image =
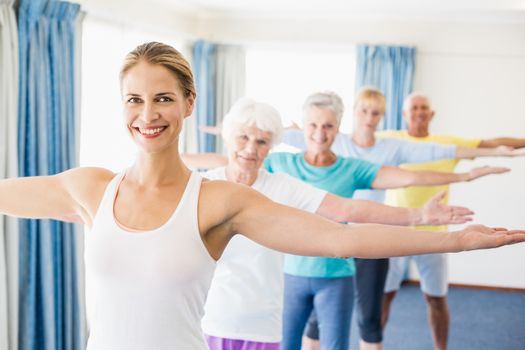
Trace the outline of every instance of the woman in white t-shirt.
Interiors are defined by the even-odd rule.
[[[424,208],[412,210],[387,206],[369,201],[348,199],[331,194],[300,181],[284,173],[269,173],[261,166],[272,146],[280,143],[283,132],[280,115],[272,106],[249,99],[242,99],[236,102],[224,119],[222,133],[228,152],[228,165],[203,173],[204,177],[214,180],[226,180],[247,185],[260,192],[275,202],[307,211],[341,222],[372,222],[399,225],[409,225],[416,221],[430,222],[434,224],[446,222],[467,222],[470,211],[465,208],[439,205],[439,196],[432,199]],[[208,296],[202,326],[212,350],[243,349],[275,350],[279,348],[282,326],[283,270],[283,254],[264,247],[238,234],[229,243],[217,265]],[[185,160],[191,163],[199,157],[188,156]]]
[[[6,179],[0,181],[0,213],[25,218],[64,218],[79,217],[91,230],[86,236],[86,286],[90,296],[88,308],[90,330],[88,350],[141,350],[145,349],[166,350],[181,349],[208,350],[200,325],[204,303],[216,264],[230,240],[238,233],[273,249],[294,254],[310,255],[378,257],[487,248],[525,241],[525,231],[500,231],[481,226],[473,226],[455,233],[416,231],[400,227],[376,225],[341,225],[302,211],[275,203],[247,186],[221,181],[202,181],[199,175],[190,171],[181,160],[178,147],[183,121],[192,114],[196,96],[192,73],[188,63],[177,50],[167,45],[153,42],[141,45],[127,55],[121,71],[121,90],[125,125],[138,150],[134,165],[119,174],[98,168],[75,168],[56,175]]]

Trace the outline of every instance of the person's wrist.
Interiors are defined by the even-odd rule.
[[[424,223],[424,217],[423,208],[410,208],[408,209],[409,217],[409,225],[414,226],[420,225]]]
[[[467,247],[463,246],[461,238],[461,236],[464,230],[459,230],[457,231],[451,231],[447,233],[448,237],[447,236],[446,242],[447,250],[451,252],[461,252],[467,250]]]

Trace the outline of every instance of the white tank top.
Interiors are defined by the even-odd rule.
[[[197,215],[201,178],[197,173],[192,173],[180,202],[167,222],[160,227],[151,231],[131,232],[118,225],[113,214],[113,206],[116,194],[124,174],[120,173],[108,184],[93,223],[92,229],[85,236],[86,291],[88,324],[90,329],[87,350],[142,350],[146,349],[165,350],[183,349],[194,350],[208,349],[200,325],[204,305],[215,267],[215,262],[206,249],[199,233]]]

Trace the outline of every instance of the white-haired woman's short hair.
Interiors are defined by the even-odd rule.
[[[303,116],[306,116],[306,112],[312,107],[316,107],[322,109],[328,109],[334,112],[338,123],[340,123],[344,112],[344,105],[341,97],[334,92],[330,91],[321,92],[315,93],[307,97],[303,105]]]
[[[270,132],[272,135],[272,146],[279,144],[281,142],[283,133],[283,127],[281,117],[278,111],[269,104],[260,102],[250,98],[242,98],[236,101],[224,118],[222,125],[222,135],[225,141],[231,140],[235,129],[240,126],[254,126],[266,132]]]

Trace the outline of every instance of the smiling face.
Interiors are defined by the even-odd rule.
[[[229,163],[234,164],[243,171],[251,171],[258,170],[261,166],[271,148],[272,142],[272,133],[270,132],[261,130],[254,125],[237,125],[234,129],[230,137],[226,141],[228,152]]]
[[[426,97],[422,96],[412,96],[407,102],[403,111],[403,115],[407,124],[409,134],[416,137],[424,137],[428,135],[430,123],[434,115],[434,112],[431,107],[429,101]]]
[[[129,132],[135,143],[144,151],[150,153],[157,153],[173,147],[178,150],[178,141],[184,118],[192,114],[195,99],[192,95],[185,97],[179,82],[175,75],[161,65],[155,65],[140,61],[126,72],[122,80],[122,93],[125,121]]]
[[[304,134],[308,152],[319,153],[329,152],[337,134],[339,129],[339,125],[335,112],[329,109],[320,108],[313,106],[305,110],[304,121]]]

